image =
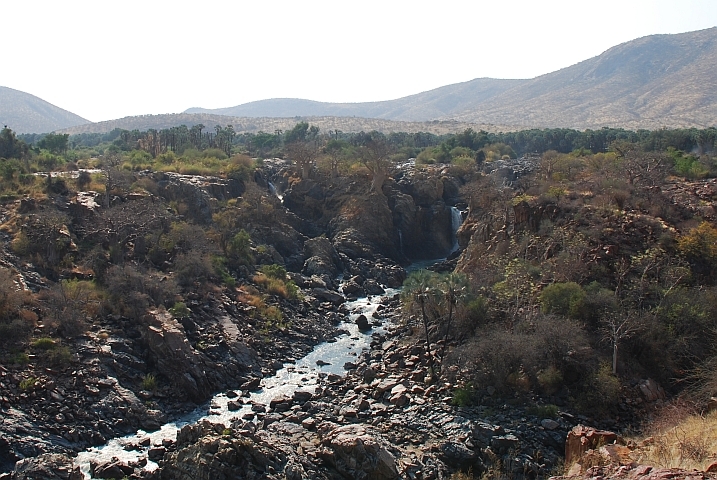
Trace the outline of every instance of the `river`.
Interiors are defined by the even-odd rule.
[[[101,464],[115,459],[127,463],[137,462],[146,458],[150,448],[176,439],[177,433],[183,426],[207,419],[214,423],[221,423],[228,425],[233,420],[251,414],[253,404],[269,405],[271,400],[282,395],[290,397],[296,390],[304,390],[314,393],[321,376],[332,374],[345,375],[344,363],[352,362],[364,351],[369,349],[374,334],[382,334],[385,330],[385,318],[374,319],[373,314],[384,300],[397,294],[399,289],[387,289],[385,294],[381,296],[364,297],[345,303],[349,313],[337,328],[349,332],[338,336],[334,341],[319,344],[307,355],[294,363],[287,363],[272,376],[262,379],[260,389],[246,397],[241,391],[223,392],[214,396],[211,401],[188,414],[171,422],[164,424],[161,429],[154,432],[139,430],[134,434],[110,440],[106,445],[92,448],[78,454],[75,463],[80,466],[86,479],[93,478],[90,474],[90,462]],[[380,325],[365,333],[359,331],[355,321],[362,314]],[[244,403],[239,410],[229,411],[229,401]],[[158,468],[158,464],[148,459],[144,469],[150,471]]]

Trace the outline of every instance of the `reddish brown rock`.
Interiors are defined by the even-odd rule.
[[[565,449],[565,465],[571,465],[580,459],[583,454],[589,450],[613,443],[617,440],[617,435],[613,432],[597,430],[591,427],[587,427],[582,425],[578,425],[569,432],[567,437]]]

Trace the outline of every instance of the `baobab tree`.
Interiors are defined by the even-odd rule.
[[[393,152],[392,148],[381,133],[375,131],[368,134],[364,143],[359,150],[360,159],[364,166],[369,170],[372,179],[371,190],[382,194],[382,186],[389,174],[391,163],[390,156]]]
[[[308,179],[312,168],[314,167],[319,151],[318,144],[314,141],[297,141],[286,145],[285,148],[288,156],[297,166],[300,170],[302,179]]]

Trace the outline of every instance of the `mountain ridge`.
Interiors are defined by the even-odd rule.
[[[91,122],[69,111],[56,106],[34,95],[7,87],[0,86],[0,125],[6,125],[17,133],[46,133],[82,124]]]

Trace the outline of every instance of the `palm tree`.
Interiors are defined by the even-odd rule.
[[[455,272],[450,272],[440,277],[437,287],[443,295],[443,299],[447,305],[448,309],[448,314],[445,323],[444,343],[443,344],[440,357],[442,362],[444,356],[454,315],[455,307],[457,303],[465,298],[468,292],[468,282],[467,278],[464,274]]]
[[[430,377],[434,379],[435,371],[433,357],[431,353],[431,345],[429,329],[430,325],[429,317],[426,310],[427,306],[432,309],[436,295],[436,287],[437,275],[427,270],[422,269],[411,273],[404,282],[402,293],[403,300],[408,309],[411,310],[417,306],[420,307],[422,321],[425,333],[426,351],[429,362],[430,373]]]

